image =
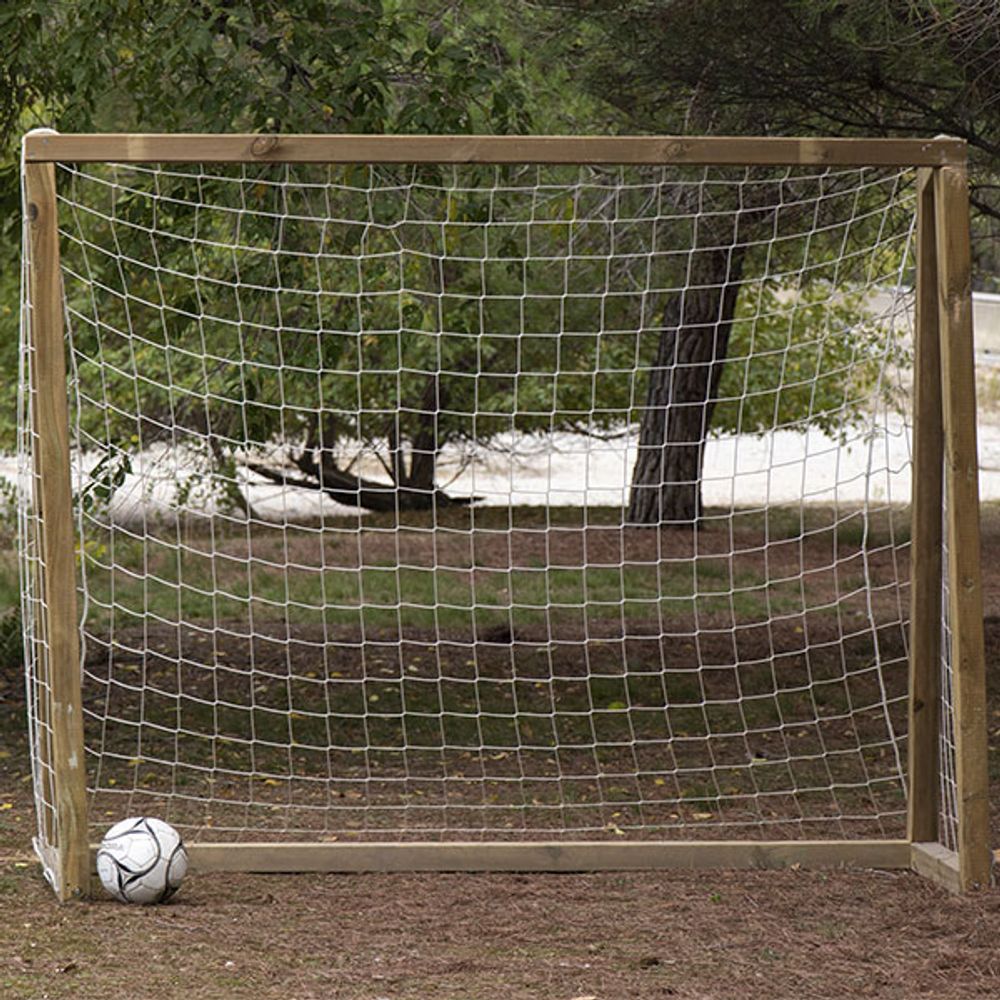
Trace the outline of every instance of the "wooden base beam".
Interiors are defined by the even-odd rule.
[[[577,842],[327,843],[216,843],[187,845],[194,872],[272,873],[509,872],[569,872],[647,870],[734,870],[779,869],[797,866],[809,869],[834,868],[899,870],[908,869],[958,895],[964,892],[957,854],[938,843],[897,840],[834,840],[826,841],[729,841]],[[96,877],[96,845],[91,846],[91,895],[101,892]]]
[[[905,869],[911,866],[910,844],[904,840],[876,841],[856,840],[848,841],[749,841],[555,842],[349,843],[228,843],[192,844],[188,846],[192,870],[203,872],[291,873],[296,872],[563,872],[671,869],[778,869],[798,865],[807,868],[839,867]]]

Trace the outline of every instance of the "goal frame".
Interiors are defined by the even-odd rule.
[[[48,649],[39,718],[46,724],[35,751],[45,766],[52,812],[43,818],[48,844],[35,844],[62,900],[86,897],[92,885],[94,847],[88,843],[86,783],[64,334],[55,163],[372,163],[786,166],[897,166],[917,169],[917,251],[914,338],[907,836],[899,840],[418,842],[414,843],[219,843],[189,845],[192,866],[197,870],[268,872],[317,871],[558,871],[660,868],[745,868],[842,865],[914,870],[956,892],[989,884],[992,858],[988,837],[987,737],[966,142],[959,140],[750,137],[412,136],[229,134],[66,134],[38,131],[24,138],[25,191],[30,259],[27,278],[32,307],[36,498],[40,516],[45,608],[40,624]],[[943,552],[947,548],[958,819],[957,851],[938,843]]]

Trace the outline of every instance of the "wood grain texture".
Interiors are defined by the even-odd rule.
[[[736,869],[781,868],[796,864],[808,867],[853,866],[871,868],[907,868],[910,864],[910,844],[905,840],[888,841],[718,842],[507,842],[405,843],[241,843],[193,844],[188,846],[192,867],[199,871],[287,872],[322,871],[355,872],[372,871],[582,871],[664,869]]]
[[[36,799],[40,796],[43,802],[37,804],[40,822],[39,838],[46,846],[56,843],[56,820],[53,805],[55,798],[52,765],[53,758],[49,699],[47,693],[51,689],[46,616],[41,614],[36,617],[33,633],[28,640],[32,646],[30,653],[25,648],[25,656],[31,655],[34,668],[32,694],[36,717],[36,732],[33,750],[37,758],[38,772]],[[44,557],[44,532],[41,517],[28,520],[28,529],[33,536],[22,544],[33,546],[31,594],[44,595],[44,573],[41,561]],[[42,510],[42,494],[38,475],[32,475],[32,505],[35,512]],[[37,393],[32,390],[30,400],[32,428],[39,427]],[[43,858],[43,863],[51,873],[57,869]]]
[[[938,751],[940,716],[940,663],[942,584],[943,431],[936,231],[933,170],[923,168],[918,174],[916,299],[914,333],[913,459],[911,513],[911,569],[908,759],[908,834],[911,840],[926,842],[939,840],[939,794]]]
[[[25,158],[30,162],[170,162],[465,163],[665,164],[872,166],[935,166],[965,162],[966,142],[953,138],[917,139],[787,138],[644,136],[482,136],[183,134],[34,134],[24,137]]]
[[[58,854],[55,876],[61,901],[85,895],[89,886],[89,860],[86,819],[86,786],[82,719],[81,668],[76,605],[75,544],[72,514],[66,373],[54,166],[47,164],[26,165],[25,194],[29,225],[29,264],[30,324],[36,441],[35,462],[42,529],[45,660],[44,674],[47,685],[45,713],[49,725],[55,841]]]
[[[959,869],[958,855],[936,842],[916,842],[911,845],[911,866],[914,872],[935,882],[955,894],[963,892]]]
[[[990,865],[985,664],[981,570],[976,407],[973,342],[968,187],[966,170],[948,166],[935,172],[939,322],[940,326],[947,505],[949,605],[958,805],[958,848],[961,885],[965,889],[989,885]]]

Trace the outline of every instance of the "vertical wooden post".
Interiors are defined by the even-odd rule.
[[[982,592],[980,560],[980,534],[968,188],[966,168],[947,165],[936,170],[935,185],[939,315],[941,348],[947,515],[953,701],[955,717],[959,874],[963,890],[987,884],[990,876],[986,698]]]
[[[82,715],[80,648],[77,629],[75,554],[71,487],[65,353],[59,257],[55,165],[28,163],[25,168],[25,192],[29,226],[29,264],[30,324],[36,443],[35,470],[39,486],[37,500],[40,506],[44,592],[45,675],[49,690],[40,692],[47,702],[53,793],[57,892],[63,901],[88,892],[90,871],[86,815],[86,785]]]
[[[939,840],[939,795],[938,750],[940,714],[942,576],[943,440],[941,368],[939,326],[937,251],[933,169],[921,168],[917,177],[916,295],[914,333],[914,449],[912,475],[911,534],[910,664],[908,750],[908,839],[912,842],[935,842]]]

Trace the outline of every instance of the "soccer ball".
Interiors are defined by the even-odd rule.
[[[132,817],[119,822],[109,829],[97,852],[97,870],[104,888],[117,899],[124,902],[147,904],[164,902],[172,896],[180,886],[188,868],[188,857],[180,836],[174,828],[159,819],[146,817]]]

